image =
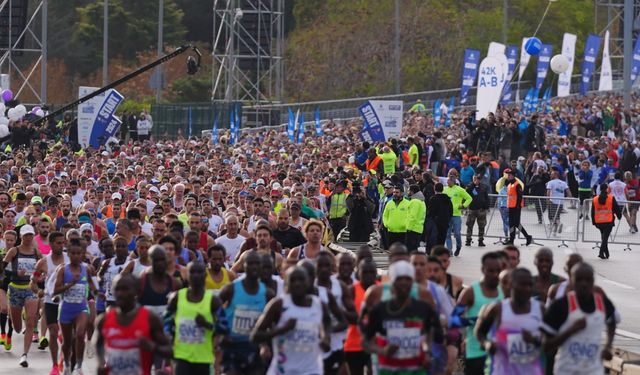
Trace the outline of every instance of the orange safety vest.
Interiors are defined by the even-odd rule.
[[[348,328],[346,338],[344,342],[344,348],[343,346],[345,352],[359,352],[363,350],[362,345],[361,333],[359,328],[357,324],[351,324]],[[359,317],[363,303],[366,291],[362,286],[359,281],[358,281],[353,284],[354,296],[354,302],[356,311]],[[377,285],[380,283],[377,282],[373,285]]]
[[[376,156],[373,160],[367,159],[365,162],[365,169],[368,171],[372,170],[376,170],[377,171],[379,164],[382,160],[379,156]]]
[[[608,196],[604,204],[599,204],[599,198],[597,197],[593,199],[594,211],[595,211],[594,218],[594,222],[597,224],[607,223],[611,223],[614,221],[613,210],[613,196]]]
[[[517,202],[518,198],[517,193],[517,183],[515,180],[513,183],[509,184],[507,193],[508,193],[507,207],[510,208],[516,208],[517,206]],[[522,199],[520,205],[520,207],[524,207],[524,199]]]

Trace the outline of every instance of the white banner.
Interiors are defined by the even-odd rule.
[[[569,68],[563,73],[559,74],[557,88],[557,96],[562,97],[570,95],[571,82],[571,78],[573,70],[575,58],[575,47],[577,39],[576,35],[568,33],[565,33],[563,37],[562,51],[561,54],[566,57],[569,62]]]
[[[501,95],[502,89],[506,81],[506,77],[508,72],[506,55],[502,54],[503,60],[500,56],[488,57],[482,60],[479,70],[478,89],[477,88],[476,120],[486,117],[489,112],[495,112]]]
[[[528,54],[525,49],[525,45],[529,38],[525,37],[522,42],[521,50],[520,63],[519,68],[518,81],[520,81],[521,80],[524,73],[529,62],[531,55]]]
[[[383,100],[371,100],[369,102],[373,108],[376,116],[382,126],[385,139],[388,140],[393,138],[398,139],[400,138],[402,132],[403,122],[403,101]]]
[[[599,86],[599,91],[609,91],[613,89],[612,76],[612,69],[610,56],[609,51],[609,44],[610,34],[608,29],[605,34],[603,53]]]
[[[81,146],[85,149],[89,145],[94,123],[98,112],[105,96],[105,92],[79,105],[77,110],[78,112],[78,140]],[[79,86],[79,99],[99,89],[98,87]]]
[[[496,42],[490,42],[487,56],[491,57],[492,56],[503,54],[504,55],[506,50],[506,46],[503,44]]]

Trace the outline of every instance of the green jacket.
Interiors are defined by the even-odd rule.
[[[388,153],[382,152],[378,154],[382,160],[383,162],[383,171],[385,175],[392,174],[394,174],[396,170],[397,155],[391,150],[392,151],[386,152]]]
[[[418,233],[423,233],[425,220],[426,216],[426,206],[424,201],[416,198],[412,198],[409,202],[409,212],[407,218],[407,230]]]
[[[396,233],[405,233],[407,230],[407,221],[410,203],[408,199],[404,198],[398,203],[393,199],[386,204],[383,214],[383,223],[389,232]]]
[[[443,193],[447,195],[451,200],[453,207],[453,216],[457,217],[461,216],[461,210],[460,205],[462,204],[465,209],[471,204],[472,198],[465,189],[459,186],[455,185],[451,187],[448,186],[444,188]]]

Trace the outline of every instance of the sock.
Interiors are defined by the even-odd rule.
[[[7,313],[0,313],[0,332],[1,334],[5,334],[6,332],[6,326],[8,318],[8,317]]]
[[[8,330],[7,334],[10,339],[12,336],[13,331],[13,327],[11,319],[8,319]]]
[[[76,371],[78,369],[80,369],[82,368],[82,360],[78,360],[75,367]]]

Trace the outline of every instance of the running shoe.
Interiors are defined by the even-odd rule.
[[[8,335],[4,343],[4,347],[6,351],[10,351],[12,348],[12,338],[9,336]]]
[[[6,334],[0,334],[0,345],[4,345],[4,344],[6,340]]]
[[[38,343],[39,339],[38,333],[34,331],[32,338],[32,343]]]
[[[74,375],[83,375],[83,373],[82,368],[77,368],[71,373]]]
[[[39,341],[39,344],[38,349],[41,350],[45,350],[48,346],[49,345],[48,340],[46,337],[41,337]]]
[[[23,354],[20,358],[19,364],[21,365],[19,366],[26,367],[24,368],[28,367],[27,354]]]
[[[49,374],[50,375],[59,375],[60,373],[57,365],[54,365],[51,370]]]
[[[63,371],[63,375],[71,375],[71,369],[67,366],[65,366]]]

